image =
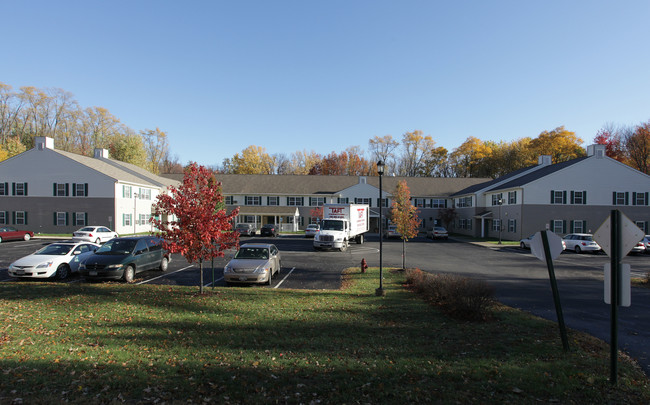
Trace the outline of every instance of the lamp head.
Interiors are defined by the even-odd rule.
[[[376,165],[377,165],[377,171],[380,176],[382,176],[384,173],[385,167],[385,163],[381,160],[379,160]]]

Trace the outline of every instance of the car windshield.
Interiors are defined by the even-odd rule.
[[[239,224],[235,227],[238,229],[248,229],[249,227],[249,225],[245,224]]]
[[[120,240],[118,239],[114,239],[109,241],[98,249],[95,253],[100,254],[105,254],[109,255],[112,254],[119,255],[130,254],[134,250],[137,240],[131,239]]]
[[[260,260],[264,259],[265,260],[269,258],[268,249],[264,248],[242,248],[236,253],[235,258],[238,259],[253,259]]]
[[[65,255],[69,253],[75,245],[52,244],[51,244],[35,252],[36,255]]]
[[[85,232],[90,232],[94,231],[94,228],[92,227],[86,227],[82,228],[78,231]]]
[[[343,229],[343,221],[337,220],[323,220],[321,229],[324,230],[342,231]]]

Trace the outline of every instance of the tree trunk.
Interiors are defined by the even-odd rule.
[[[199,260],[200,268],[200,294],[203,294],[203,259],[201,259]]]
[[[402,270],[405,270],[405,240],[406,239],[402,238],[403,243],[402,256]]]

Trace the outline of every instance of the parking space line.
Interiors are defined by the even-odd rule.
[[[185,270],[193,267],[193,265],[191,265],[184,268],[174,271],[170,273],[166,273],[148,280],[144,280],[140,282],[136,283],[136,285],[138,285],[150,282],[151,281],[159,279],[178,272],[183,271]]]
[[[216,283],[224,279],[224,277],[221,277],[217,279],[213,282],[207,283],[209,284],[204,284],[204,287],[210,287],[213,283],[217,284]]]
[[[13,278],[10,278],[6,279],[0,280],[0,282],[7,282],[15,280]]]
[[[295,267],[293,267],[281,281],[274,287],[272,288],[278,288],[289,276],[295,269]]]

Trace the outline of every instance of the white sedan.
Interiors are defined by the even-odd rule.
[[[69,242],[59,242],[50,244],[32,254],[19,259],[11,264],[8,269],[8,274],[13,277],[20,278],[26,277],[33,278],[48,278],[53,277],[57,279],[65,279],[70,275],[71,271],[70,263],[79,255],[89,252],[93,252],[100,247],[98,244],[87,242],[80,242],[73,241]]]
[[[72,240],[87,241],[93,242],[97,244],[104,243],[114,238],[119,237],[117,233],[104,226],[88,226],[80,229],[76,231],[72,234]]]

